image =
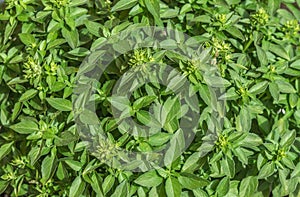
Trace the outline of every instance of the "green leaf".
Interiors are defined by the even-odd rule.
[[[115,177],[111,174],[109,174],[104,180],[102,186],[104,194],[107,194],[112,188],[115,182]]]
[[[193,37],[192,37],[186,40],[185,44],[188,46],[197,46],[202,43],[204,43],[210,40],[208,39],[210,38],[208,38],[204,36],[195,36]]]
[[[135,183],[145,187],[155,187],[161,184],[163,179],[157,174],[155,170],[151,170],[151,171],[145,173],[140,176],[134,181]]]
[[[80,176],[77,176],[74,181],[73,181],[69,192],[69,196],[76,197],[80,197],[84,190],[85,190],[86,184],[82,179]]]
[[[61,111],[72,111],[72,102],[66,99],[60,98],[46,98],[47,102],[54,108]]]
[[[275,54],[287,60],[290,60],[289,54],[287,52],[281,45],[278,45],[270,43],[270,47],[269,50]]]
[[[199,92],[200,96],[202,99],[206,104],[207,105],[211,107],[213,107],[213,101],[211,97],[212,96],[211,94],[208,86],[203,84],[198,84]]]
[[[293,86],[288,82],[281,80],[275,80],[276,85],[277,83],[278,89],[279,91],[283,93],[295,93],[297,92]]]
[[[1,85],[3,78],[4,73],[6,69],[7,68],[3,65],[1,66],[0,67],[0,85]]]
[[[234,154],[236,155],[239,160],[240,161],[244,164],[248,164],[248,159],[250,155],[251,157],[252,153],[252,152],[247,149],[243,148],[237,148],[233,150]]]
[[[26,33],[20,33],[19,36],[20,40],[27,46],[34,44],[36,42],[34,36],[32,34]]]
[[[22,108],[22,103],[20,102],[16,102],[18,103],[15,103],[13,110],[13,112],[11,116],[11,119],[14,123],[15,120],[21,112]]]
[[[219,195],[217,196],[224,196],[229,192],[230,186],[230,178],[228,177],[224,177],[219,183],[216,189],[217,194]]]
[[[125,111],[130,109],[130,103],[129,99],[125,96],[117,96],[113,95],[112,97],[108,98],[108,101],[111,103],[112,107],[113,107],[120,111]]]
[[[207,23],[211,23],[211,17],[207,15],[201,15],[196,17],[191,21],[196,22]],[[207,39],[206,37],[205,39]]]
[[[160,18],[160,7],[159,2],[161,1],[157,0],[145,0],[144,2],[148,11],[151,13],[154,18],[157,25],[159,26],[163,26],[163,23]]]
[[[12,146],[14,143],[15,142],[11,142],[9,143],[3,144],[0,148],[0,160],[2,160],[5,156],[9,154],[12,148]]]
[[[116,187],[115,192],[110,196],[113,197],[124,197],[128,195],[128,183],[125,181],[124,181]]]
[[[71,47],[73,49],[77,48],[79,44],[79,35],[77,29],[69,31],[68,29],[64,28],[62,30],[62,34],[65,39],[66,39],[68,43]]]
[[[10,128],[17,132],[21,134],[30,134],[36,131],[39,131],[39,127],[37,123],[31,120],[30,120],[25,119],[20,122],[14,125],[10,126]]]
[[[56,92],[63,90],[66,86],[66,84],[62,82],[54,82],[53,86],[51,86],[51,91]]]
[[[67,175],[67,172],[65,168],[62,163],[63,162],[59,162],[59,164],[57,168],[56,175],[57,176],[59,180],[63,180]]]
[[[152,151],[152,150],[151,146],[147,143],[145,142],[141,142],[139,145],[138,150],[142,152],[148,152]]]
[[[267,178],[273,174],[275,169],[275,163],[273,162],[269,162],[265,164],[260,170],[258,175],[258,179],[263,179]]]
[[[286,4],[286,5],[289,10],[290,11],[291,11],[297,20],[298,22],[300,19],[300,14],[299,7],[298,8],[299,5],[298,3],[298,6],[297,6],[290,4]]]
[[[75,171],[79,171],[82,167],[84,165],[80,162],[72,160],[65,160],[65,163],[71,168]]]
[[[244,178],[241,182],[239,189],[239,195],[245,197],[253,197],[251,196],[255,193],[258,186],[258,181],[257,177],[251,176],[247,176],[249,177]]]
[[[192,173],[194,169],[195,170],[197,167],[197,166],[201,164],[199,161],[200,160],[199,155],[199,154],[200,153],[196,152],[194,153],[187,158],[182,168],[182,172],[187,172]]]
[[[237,93],[234,87],[231,88],[224,93],[224,94],[219,97],[220,100],[235,100],[239,98],[240,97]],[[201,94],[202,96],[202,93]]]
[[[187,188],[187,189],[191,190],[206,186],[210,183],[209,181],[203,178],[197,176],[193,174],[185,173],[181,173],[181,176],[178,177],[178,179],[181,184],[183,188]]]
[[[195,197],[209,197],[209,195],[203,190],[199,188],[194,190],[193,189],[193,193]]]
[[[180,14],[181,15],[192,10],[191,4],[185,4],[185,5],[181,7],[179,15]]]
[[[99,119],[96,113],[93,112],[89,110],[85,109],[80,113],[80,121],[83,123],[91,125],[95,125],[99,124]]]
[[[245,39],[245,38],[242,32],[237,28],[233,26],[229,26],[225,29],[226,31],[227,32],[236,38],[238,38],[244,41]]]
[[[165,188],[165,192],[166,190],[167,197],[177,197],[181,196],[181,186],[178,180],[179,179],[177,179],[173,177],[169,177],[166,181]]]
[[[185,145],[184,146],[185,141],[184,139],[183,132],[180,128],[173,136],[170,142],[170,147],[168,148],[164,157],[164,164],[167,166],[171,165],[173,161],[174,161],[179,157],[181,152]]]
[[[10,183],[10,181],[6,181],[0,180],[0,193],[3,194],[6,190]]]
[[[34,89],[29,89],[31,90],[28,90],[24,93],[22,95],[19,100],[20,102],[24,102],[29,100],[35,96],[38,92],[38,91]]]
[[[152,117],[151,116],[149,113],[149,112],[142,110],[141,110],[136,113],[137,117],[137,120],[142,123],[142,124],[147,125],[151,124]]]
[[[112,12],[124,10],[128,9],[136,5],[138,1],[136,0],[121,0],[119,1],[113,6],[111,10]]]
[[[4,35],[3,45],[4,44],[6,44],[10,37],[12,35],[16,28],[18,23],[17,20],[11,20],[11,21],[9,24],[8,22],[5,28]]]
[[[47,156],[43,161],[41,166],[41,170],[42,176],[41,183],[46,184],[48,180],[49,180],[52,175],[52,173],[54,166],[56,150],[54,147],[51,152],[51,156]]]
[[[67,42],[65,39],[57,39],[55,40],[54,40],[48,43],[47,47],[47,51],[48,50],[52,48],[54,48],[63,44]]]
[[[298,99],[299,101],[299,97],[296,93],[294,94],[289,94],[289,103],[291,107],[291,108],[295,108],[297,105]]]
[[[256,50],[258,58],[260,62],[261,66],[266,66],[268,63],[268,58],[265,51],[260,47],[256,45]]]
[[[98,37],[102,36],[100,34],[100,32],[103,27],[103,25],[99,23],[91,21],[87,21],[85,24],[85,25],[90,33]],[[102,42],[103,37],[101,40]]]
[[[286,132],[281,138],[280,142],[280,146],[283,147],[287,148],[293,144],[296,138],[296,131],[294,130],[290,131],[286,131]]]
[[[161,18],[173,18],[178,16],[178,11],[179,13],[178,9],[167,9],[167,10],[160,14]]]
[[[279,0],[275,0],[271,1],[268,1],[268,7],[267,5],[269,12],[270,13],[268,14],[273,15],[276,10],[280,8],[281,1]]]
[[[93,173],[92,178],[91,177],[92,181],[91,185],[94,191],[96,192],[97,196],[101,196],[100,197],[104,196],[102,191],[101,184],[101,178],[99,174],[97,173]]]
[[[292,179],[294,177],[299,177],[300,175],[300,161],[293,170],[291,174]]]
[[[165,49],[172,50],[172,49],[176,49],[178,46],[176,41],[171,39],[166,39],[168,40],[164,40],[160,42],[160,46]]]
[[[251,128],[251,122],[252,122],[251,118],[250,113],[247,107],[242,107],[242,110],[241,108],[240,113],[236,119],[236,127],[238,131],[243,132],[248,132]]]
[[[222,159],[221,165],[222,165],[221,167],[226,175],[231,178],[233,178],[235,174],[235,165],[234,160],[229,157],[226,157],[223,161]]]
[[[162,125],[166,126],[166,124],[170,123],[170,121],[174,119],[178,119],[180,117],[178,117],[181,112],[180,103],[179,99],[176,97],[172,99],[171,100],[170,96],[164,104],[162,109],[161,110],[161,121]]]
[[[71,7],[73,7],[83,5],[87,3],[87,0],[72,0],[69,5]]]
[[[290,65],[291,68],[296,68],[294,69],[300,70],[300,60],[297,60]]]
[[[204,75],[205,82],[211,87],[222,88],[224,88],[230,86],[231,84],[228,80],[221,77],[215,76]]]
[[[240,143],[243,147],[247,147],[253,149],[255,149],[264,142],[262,140],[257,134],[253,133],[248,133],[246,137],[246,138],[243,139]]]
[[[267,81],[264,81],[257,83],[250,88],[248,92],[251,94],[255,95],[260,94],[264,92],[266,91],[264,90],[266,90],[268,86],[268,82]]]
[[[149,139],[149,144],[152,146],[161,146],[167,142],[168,142],[171,137],[171,134],[165,133],[158,133],[154,135],[152,135]]]
[[[84,57],[90,54],[90,51],[87,49],[83,47],[80,47],[76,48],[68,52],[68,54],[80,57]]]
[[[279,98],[279,96],[278,85],[274,82],[273,82],[269,84],[269,90],[275,102],[278,102]]]
[[[281,161],[281,163],[288,167],[289,168],[293,170],[294,168],[295,170],[295,166],[293,161],[287,157],[283,157]]]
[[[142,97],[137,100],[133,103],[133,108],[136,110],[141,109],[139,108],[145,107],[152,103],[155,99],[156,100],[157,97],[155,96],[146,96]]]

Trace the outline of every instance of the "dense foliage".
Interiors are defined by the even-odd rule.
[[[193,196],[200,197],[213,196],[244,197],[283,196],[300,197],[300,55],[300,17],[299,0],[124,0],[116,1],[100,0],[5,0],[0,15],[0,193],[12,196],[110,196],[116,197],[135,196]],[[84,58],[91,54],[106,40],[122,31],[139,25],[166,27],[178,30],[201,44],[201,48],[211,56],[205,64],[210,68],[217,68],[220,76],[205,75],[202,67],[174,54],[170,51],[152,48],[135,50],[117,58],[100,80],[91,87],[95,93],[90,99],[97,104],[97,118],[87,110],[79,119],[84,123],[100,122],[101,130],[109,137],[105,140],[94,138],[90,144],[82,140],[75,124],[76,112],[72,108],[72,97],[78,70]],[[164,62],[181,72],[191,84],[193,94],[200,100],[196,105],[200,109],[199,120],[193,141],[178,158],[174,157],[181,140],[168,148],[167,143],[175,135],[180,136],[179,121],[183,111],[176,97],[163,86],[156,84],[148,84],[133,91],[129,102],[111,97],[113,85],[127,71],[132,68],[145,72],[150,72],[142,65],[149,62]],[[118,148],[143,152],[167,148],[166,157],[173,163],[143,172],[133,168],[142,168],[143,163],[135,163],[124,169],[116,169],[106,163]],[[147,112],[154,103],[153,117],[162,127],[161,131],[149,137],[131,135],[117,126],[120,121],[129,116],[141,124],[146,124],[153,119]],[[129,112],[113,118],[111,106]],[[220,95],[211,93],[210,88],[225,88],[227,92],[219,91]],[[181,42],[168,40],[166,44],[170,47]],[[216,112],[222,123],[218,124],[214,118]],[[217,102],[224,102],[224,108],[220,107]]]

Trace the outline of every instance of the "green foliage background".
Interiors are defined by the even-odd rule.
[[[6,0],[0,15],[0,184],[0,193],[15,196],[132,196],[226,196],[257,197],[266,195],[300,197],[300,98],[300,44],[299,39],[300,1],[290,0],[164,0],[122,0],[118,1],[100,0]],[[140,24],[144,26],[163,26],[177,29],[196,39],[206,47],[212,47],[211,55],[215,58],[227,90],[219,99],[226,99],[226,114],[223,127],[218,133],[217,139],[205,138],[209,122],[209,114],[213,109],[203,90],[207,90],[208,85],[202,81],[196,68],[190,68],[188,63],[179,61],[177,66],[198,89],[202,113],[198,131],[192,145],[170,166],[143,173],[138,173],[110,168],[87,151],[85,143],[80,140],[73,118],[71,97],[77,72],[82,60],[108,38],[135,24]],[[147,52],[141,51],[124,58],[122,65],[115,65],[117,69],[108,75],[107,84],[99,84],[99,103],[107,103],[111,85],[122,74],[121,70],[134,65],[135,61],[148,61]],[[122,146],[142,151],[151,150],[163,145],[165,141],[138,139],[127,137],[129,143]],[[115,135],[116,126],[109,111],[101,118],[102,124],[112,141],[118,141],[120,134]],[[146,97],[145,93],[136,94],[136,99],[143,98],[145,103],[152,103],[154,98]],[[168,137],[168,132],[156,138]],[[166,54],[164,59],[171,59]],[[144,59],[138,59],[142,55]]]

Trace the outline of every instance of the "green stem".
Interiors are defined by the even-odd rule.
[[[248,49],[251,44],[252,44],[253,40],[252,33],[250,36],[250,39],[246,45],[243,50],[243,53]]]

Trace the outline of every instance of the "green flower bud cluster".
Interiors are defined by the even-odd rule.
[[[26,5],[22,2],[24,1],[14,0],[6,0],[5,2],[7,7],[6,8],[6,9],[10,9],[16,7],[14,6],[22,5]]]
[[[256,12],[256,13],[252,15],[251,20],[254,25],[260,25],[262,26],[266,24],[269,20],[269,16],[265,9],[261,8]]]
[[[9,181],[9,180],[13,180],[17,179],[17,177],[16,173],[12,167],[13,166],[7,165],[4,169],[4,174],[0,177],[1,179]]]
[[[50,1],[55,7],[59,8],[67,6],[69,2],[69,0],[50,0]]]
[[[285,34],[288,37],[292,37],[298,35],[300,30],[300,26],[298,21],[296,20],[289,20],[291,21],[287,21],[283,26],[282,30]]]
[[[34,79],[39,77],[40,75],[41,77],[42,71],[42,67],[37,63],[35,61],[32,57],[29,57],[27,61],[24,65],[24,68],[23,72],[25,73],[25,78],[28,79]]]
[[[217,22],[218,20],[221,24],[225,24],[227,21],[227,19],[226,14],[217,14],[216,16]]]
[[[154,59],[151,53],[151,50],[147,49],[138,49],[140,50],[135,50],[132,52],[134,53],[129,55],[129,59],[126,65],[120,69],[124,70],[129,67],[130,68],[135,69],[133,70],[137,71],[144,73],[147,73],[147,71],[149,68],[149,64],[150,62],[154,62]]]
[[[28,162],[29,161],[25,158],[27,157],[22,156],[20,157],[18,157],[13,160],[11,164],[20,168],[25,168],[25,167]]]
[[[280,161],[281,160],[285,157],[286,157],[286,151],[283,149],[279,149],[276,156],[276,160]]]
[[[225,61],[229,61],[231,59],[231,55],[230,55],[232,51],[231,44],[224,42],[226,41],[221,41],[216,38],[212,38],[213,49],[213,53],[215,57],[219,57],[219,56],[225,60]]]
[[[149,50],[145,50],[144,49],[140,50],[135,50],[133,54],[131,55],[129,60],[128,63],[131,67],[143,66],[144,65],[148,63],[149,62],[153,62],[154,60],[154,58],[152,56],[150,51]]]
[[[51,64],[46,64],[45,67],[46,73],[49,75],[56,75],[57,73],[58,65],[54,62],[49,63]]]
[[[100,140],[98,145],[96,146],[96,150],[94,154],[102,163],[105,163],[112,160],[113,158],[113,157],[117,156],[118,152],[118,145],[110,142],[107,140]]]
[[[228,144],[227,137],[223,135],[220,135],[216,143],[216,145],[220,147],[221,148],[226,148],[226,147]]]

